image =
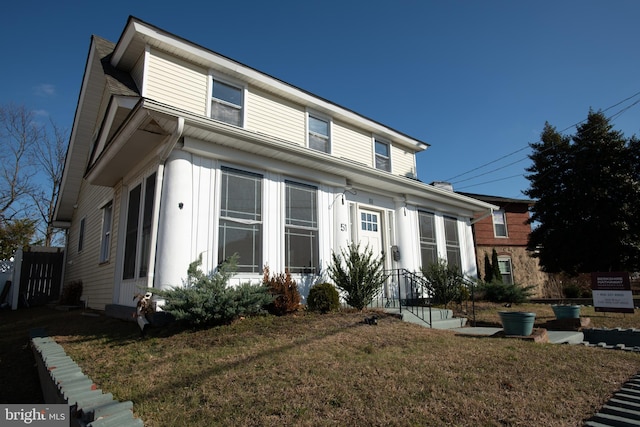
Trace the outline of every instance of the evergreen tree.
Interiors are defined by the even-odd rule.
[[[484,273],[485,271],[484,280],[485,283],[489,283],[492,281],[493,277],[493,268],[491,262],[487,253],[485,251],[484,258]]]
[[[633,209],[640,204],[640,160],[638,152],[640,145],[636,138],[626,139],[621,132],[615,130],[603,113],[590,111],[586,122],[578,126],[573,137],[562,136],[547,122],[542,133],[540,143],[531,144],[533,151],[530,157],[534,164],[527,169],[530,188],[524,193],[535,200],[530,221],[539,225],[530,234],[528,249],[538,252],[543,270],[550,272],[566,272],[570,274],[594,271],[638,270],[640,266],[640,225]]]
[[[491,264],[492,270],[492,282],[497,283],[501,283],[503,282],[502,278],[502,274],[499,267],[498,255],[496,250],[494,248],[492,251],[492,260]]]

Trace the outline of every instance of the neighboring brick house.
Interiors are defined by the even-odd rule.
[[[535,202],[525,199],[517,199],[486,195],[458,192],[464,195],[499,206],[500,209],[489,215],[485,214],[477,214],[472,225],[477,260],[478,278],[484,278],[485,272],[485,253],[491,260],[493,248],[497,252],[500,269],[503,277],[503,281],[507,283],[514,283],[525,286],[532,285],[536,286],[535,294],[538,296],[542,295],[542,290],[548,276],[540,269],[538,261],[526,248],[531,226],[528,222],[529,218],[529,207]]]
[[[234,253],[239,255],[236,281],[260,281],[265,264],[274,272],[291,271],[304,297],[312,283],[325,279],[332,253],[341,251],[353,242],[362,243],[383,257],[385,269],[414,271],[438,258],[457,264],[468,277],[477,276],[471,219],[496,209],[492,204],[426,184],[417,179],[416,154],[426,149],[429,144],[130,16],[119,40],[115,44],[94,35],[91,41],[54,217],[56,226],[68,229],[64,283],[83,281],[83,298],[91,308],[104,309],[108,304],[134,306],[133,296],[142,289],[153,287],[163,289],[182,284],[190,263],[201,257],[203,270],[210,271]],[[392,284],[384,289],[386,297],[407,291]]]

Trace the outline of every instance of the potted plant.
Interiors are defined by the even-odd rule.
[[[528,336],[532,334],[536,314],[532,312],[510,311],[500,311],[499,314],[505,335]]]
[[[570,304],[552,304],[551,306],[555,316],[556,316],[556,319],[561,319],[580,318],[580,305]]]

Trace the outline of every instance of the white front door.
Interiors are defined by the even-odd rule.
[[[379,212],[363,209],[359,209],[359,230],[358,234],[361,250],[364,250],[368,246],[371,250],[375,258],[377,258],[384,254],[383,250],[382,231],[381,217]]]

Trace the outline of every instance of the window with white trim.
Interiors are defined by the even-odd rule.
[[[390,154],[390,145],[389,143],[376,138],[375,141],[375,167],[378,169],[390,172],[391,171]]]
[[[309,148],[327,153],[330,153],[331,146],[330,135],[330,121],[311,114],[308,115],[308,144]]]
[[[112,223],[113,211],[113,204],[110,200],[102,209],[102,228],[100,249],[100,253],[99,262],[102,263],[109,261],[111,238]]]
[[[429,212],[420,211],[418,212],[419,224],[420,252],[421,258],[421,267],[425,270],[432,264],[436,263],[438,259],[437,250],[437,244],[435,230],[435,221],[434,214]]]
[[[219,264],[230,258],[237,253],[239,257],[237,261],[237,272],[261,273],[263,267],[262,260],[262,175],[230,168],[223,167],[221,174],[221,190],[220,213],[218,248],[218,260]]]
[[[460,245],[458,231],[458,222],[456,218],[448,217],[444,217],[445,239],[446,244],[447,264],[450,266],[461,268],[461,262]]]
[[[513,284],[513,280],[512,267],[511,258],[507,256],[498,256],[498,264],[499,268],[502,278],[502,283],[507,284]]]
[[[123,279],[133,279],[147,276],[150,261],[151,251],[151,228],[155,193],[156,173],[153,173],[132,189],[129,193],[127,213],[127,222],[125,228],[125,241],[123,271]]]
[[[211,118],[218,120],[234,125],[243,127],[243,117],[244,101],[243,88],[223,82],[213,77],[212,85],[211,108]]]
[[[508,237],[507,231],[506,214],[504,210],[495,210],[492,215],[494,228],[494,233],[495,237]]]
[[[319,265],[318,220],[317,188],[309,185],[286,181],[285,186],[285,267],[292,273],[303,273],[308,274],[317,272]]]

